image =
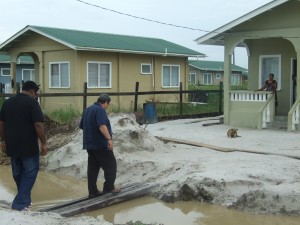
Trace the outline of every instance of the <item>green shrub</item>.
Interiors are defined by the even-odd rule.
[[[70,106],[71,107],[63,108],[63,109],[61,108],[48,113],[46,113],[48,117],[57,122],[61,124],[68,124],[76,118],[80,116],[80,112],[79,111],[74,109],[74,108]]]

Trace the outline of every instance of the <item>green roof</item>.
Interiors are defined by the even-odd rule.
[[[154,38],[123,35],[103,33],[66,29],[35,26],[34,26],[27,26],[1,45],[0,46],[0,50],[5,51],[14,46],[14,42],[21,40],[23,34],[27,36],[33,33],[37,33],[67,46],[75,50],[107,51],[122,52],[144,54],[153,54],[177,56],[197,56],[204,57],[204,54],[185,47],[162,39]]]
[[[33,64],[34,62],[31,56],[21,56],[19,57],[18,58],[18,63],[29,64]],[[0,54],[0,63],[10,63],[10,56],[5,54]]]
[[[220,61],[210,61],[202,60],[198,60],[196,61],[189,61],[189,65],[196,68],[201,70],[216,71],[224,71],[224,62]],[[233,71],[242,72],[243,74],[247,74],[248,72],[249,71],[245,68],[235,65],[231,64],[231,70]]]

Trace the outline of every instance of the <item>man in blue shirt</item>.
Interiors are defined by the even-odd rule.
[[[116,189],[114,185],[116,177],[117,166],[115,157],[113,152],[112,133],[111,125],[107,115],[106,111],[109,106],[111,99],[107,94],[102,94],[95,103],[86,109],[83,113],[80,123],[80,127],[83,131],[83,149],[86,149],[88,153],[88,166],[87,170],[88,184],[89,197],[94,197],[102,193],[97,189],[97,180],[100,168],[102,168],[104,172],[104,176],[105,180],[103,187],[103,193],[113,192],[116,193],[121,191],[117,187]]]

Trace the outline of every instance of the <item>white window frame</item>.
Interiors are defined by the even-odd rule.
[[[162,88],[178,88],[180,84],[180,65],[170,64],[163,64],[162,67],[162,74],[161,72],[162,76],[161,76],[162,78]],[[173,67],[177,67],[178,69],[178,85],[174,86],[171,86],[172,82],[171,77],[170,78],[170,85],[166,86],[164,84],[164,77],[163,70],[164,72],[164,67],[170,67],[170,69]]]
[[[87,87],[90,88],[100,88],[104,89],[108,88],[112,88],[112,62],[96,61],[87,61],[87,74],[86,78],[87,82]],[[91,64],[97,64],[101,66],[101,64],[108,64],[109,66],[109,85],[107,86],[101,86],[100,83],[100,71],[97,71],[98,75],[98,86],[90,86],[88,81],[89,79],[89,67],[88,65]]]
[[[148,75],[152,74],[152,64],[150,63],[141,63],[141,74]],[[146,73],[143,69],[144,66],[148,66],[149,68],[149,72],[146,71]]]
[[[11,73],[11,69],[9,68],[1,68],[1,76],[6,76],[7,77],[12,75],[10,73]],[[5,75],[4,72],[5,71],[9,71],[9,74],[10,75]]]
[[[49,62],[49,88],[70,88],[70,62],[68,61],[62,61],[58,62]],[[53,65],[54,64],[58,64],[59,66],[59,85],[57,86],[52,86],[51,84],[52,82],[51,77],[52,79],[51,74],[51,65]],[[61,82],[60,65],[62,64],[67,64],[68,66],[68,86],[63,87],[61,86]]]
[[[220,78],[221,80],[221,73],[216,73],[215,75],[215,79],[219,80]]]
[[[277,82],[277,90],[280,90],[281,88],[281,55],[277,54],[278,55],[263,55],[259,56],[259,73],[258,86],[259,88],[264,86],[264,82],[268,79],[269,74],[272,73],[275,75],[274,80],[278,81]],[[263,60],[267,58],[278,58],[278,64],[276,67],[276,68],[269,70],[271,69],[265,69],[267,70],[263,71],[264,69],[262,63]]]
[[[193,84],[196,84],[196,73],[190,73],[189,76],[189,82]],[[194,81],[193,83],[192,79],[192,75],[194,78],[193,77]]]
[[[203,73],[203,84],[206,85],[212,85],[213,84],[212,73]],[[205,83],[205,76],[209,76],[208,75],[210,76],[210,83]]]
[[[235,85],[236,86],[241,84],[241,78],[239,74],[232,74],[231,77],[231,85]],[[233,78],[237,77],[237,82],[238,80],[237,84],[236,84],[232,82],[236,79]]]
[[[35,73],[34,75],[35,70],[33,69],[22,69],[22,81],[24,81],[24,71],[30,71],[30,80],[33,81],[34,81],[34,77]]]

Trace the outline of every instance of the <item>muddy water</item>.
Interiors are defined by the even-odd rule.
[[[149,197],[144,197],[122,203],[117,204],[106,208],[83,214],[96,217],[99,216],[112,223],[117,224],[124,224],[130,221],[141,221],[148,224],[179,225],[257,225],[300,225],[300,217],[269,216],[255,215],[251,215],[233,210],[229,210],[223,207],[201,204],[197,202],[179,202],[172,204],[164,203],[156,199]],[[42,172],[39,175],[32,193],[32,197],[34,205],[34,209],[40,208],[87,195],[86,184],[86,180],[79,180],[66,176],[59,176]],[[16,188],[13,180],[11,176],[11,168],[4,166],[0,166],[0,185],[4,187],[14,195]]]

